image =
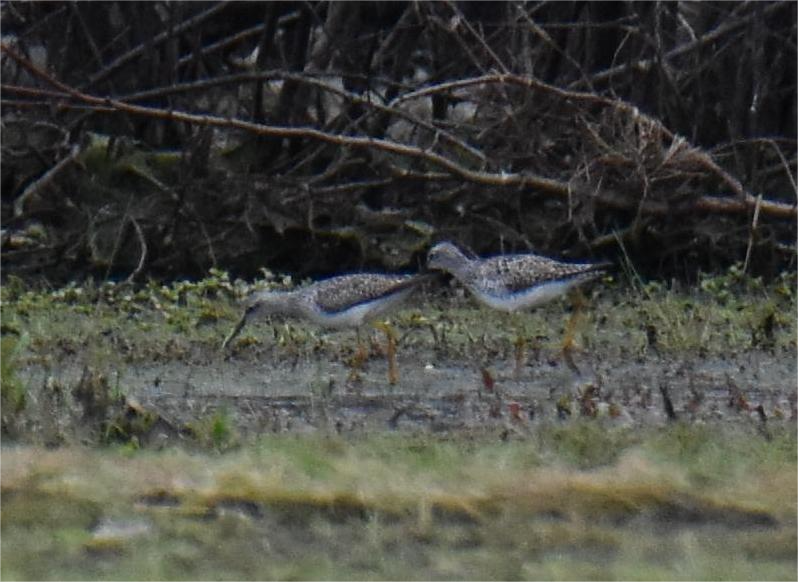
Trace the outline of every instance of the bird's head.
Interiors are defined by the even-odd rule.
[[[225,349],[240,332],[247,323],[255,319],[275,314],[292,314],[298,311],[297,303],[294,294],[290,292],[279,292],[259,291],[250,295],[243,301],[244,311],[237,324],[224,340],[222,344],[222,349]]]
[[[470,261],[470,260],[460,249],[450,242],[441,242],[432,247],[429,252],[427,258],[427,268],[431,270],[440,270],[452,273],[456,273],[463,269]]]
[[[296,308],[296,303],[294,293],[292,292],[259,291],[252,294],[244,300],[245,315],[249,319],[281,314],[290,315],[294,313]]]

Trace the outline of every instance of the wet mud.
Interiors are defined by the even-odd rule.
[[[392,386],[387,380],[387,363],[380,354],[373,354],[354,378],[347,362],[331,360],[324,353],[285,358],[272,349],[261,353],[196,355],[194,360],[132,365],[109,378],[109,383],[123,386],[126,397],[158,415],[172,430],[223,411],[242,435],[278,432],[469,431],[510,427],[522,429],[539,421],[562,420],[578,416],[603,417],[615,424],[650,426],[674,420],[743,422],[756,424],[764,420],[755,408],[760,404],[771,422],[795,418],[796,360],[757,350],[726,357],[679,358],[650,355],[632,360],[591,356],[585,352],[574,354],[570,362],[561,352],[538,353],[517,370],[514,358],[492,360],[486,357],[470,362],[412,349],[401,351],[398,362],[399,380]],[[67,360],[59,369],[28,367],[25,376],[29,385],[44,386],[53,375],[66,385],[77,385],[85,368]],[[160,439],[171,435],[165,430]]]

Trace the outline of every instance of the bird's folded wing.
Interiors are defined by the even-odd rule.
[[[486,259],[479,264],[474,278],[483,292],[498,295],[510,294],[525,290],[537,285],[576,278],[590,279],[601,275],[606,270],[607,265],[603,263],[564,263],[544,257],[529,255],[525,256],[509,256]]]
[[[418,284],[417,277],[406,275],[354,275],[337,277],[318,283],[315,299],[320,308],[327,312],[332,313],[338,312],[387,296]]]

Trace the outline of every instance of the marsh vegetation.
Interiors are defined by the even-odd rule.
[[[790,579],[796,568],[795,291],[789,276],[766,284],[732,270],[689,289],[608,279],[594,288],[577,330],[576,371],[562,358],[559,347],[569,313],[564,301],[526,314],[518,322],[480,308],[453,288],[426,291],[418,303],[391,318],[399,339],[399,383],[387,385],[380,335],[375,333],[360,381],[347,383],[348,361],[354,350],[354,332],[324,333],[300,324],[266,319],[247,328],[226,352],[219,344],[240,313],[236,300],[254,287],[216,272],[203,281],[130,290],[113,284],[33,291],[13,281],[3,287],[3,578],[447,578],[706,578]],[[284,288],[293,282],[268,275],[256,287]],[[515,340],[518,325],[528,340],[521,356]]]

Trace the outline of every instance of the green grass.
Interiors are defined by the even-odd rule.
[[[791,428],[780,431],[770,440],[726,428],[681,425],[633,433],[627,428],[602,443],[617,448],[611,462],[586,462],[596,451],[562,444],[595,436],[576,423],[553,438],[543,426],[526,439],[503,442],[487,435],[468,439],[377,435],[349,440],[331,436],[271,436],[226,453],[191,453],[175,449],[160,451],[10,448],[3,450],[2,576],[7,579],[195,579],[317,578],[332,579],[789,579],[795,575],[796,438]],[[139,533],[117,535],[97,533],[97,523],[142,524]]]
[[[17,421],[21,412],[25,409],[28,397],[26,387],[17,375],[19,342],[14,336],[4,336],[0,341],[0,410],[2,414],[2,434],[12,436],[18,432]]]
[[[177,282],[167,286],[154,283],[137,289],[111,283],[79,285],[48,291],[26,289],[19,280],[12,280],[2,288],[3,333],[27,338],[27,348],[22,358],[48,362],[78,352],[95,367],[109,369],[143,361],[190,358],[199,351],[214,352],[240,315],[239,300],[255,289],[286,287],[291,279],[279,280],[271,273],[255,285],[230,280],[225,273],[214,270],[207,279],[196,282]],[[734,267],[725,275],[703,276],[694,288],[678,290],[657,283],[619,282],[610,277],[594,286],[593,296],[578,328],[577,341],[593,353],[609,357],[641,355],[654,349],[665,355],[685,354],[722,355],[753,349],[765,349],[793,353],[796,347],[796,296],[794,274],[788,273],[767,284],[744,276]],[[406,346],[435,350],[441,357],[472,358],[476,352],[504,356],[513,354],[517,326],[523,329],[532,349],[558,350],[569,315],[560,302],[516,315],[513,322],[503,314],[480,308],[470,299],[465,301],[436,301],[395,314],[393,320]],[[346,358],[351,350],[352,333],[322,334],[304,324],[262,321],[250,324],[233,344],[241,358],[269,348],[275,357],[292,358],[299,354]]]

